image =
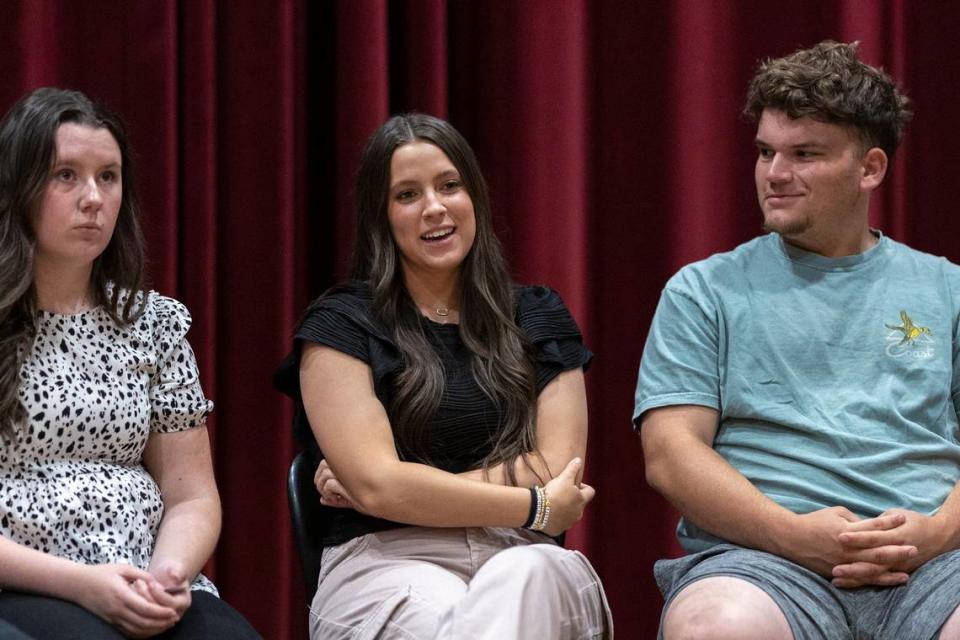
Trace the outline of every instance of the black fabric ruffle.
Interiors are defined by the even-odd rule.
[[[537,364],[537,392],[542,391],[545,386],[562,371],[583,367],[586,371],[594,355],[583,344],[582,337],[575,321],[558,293],[548,287],[538,285],[518,287],[516,310],[517,324],[533,346]]]
[[[299,382],[300,351],[304,341],[325,345],[365,362],[371,367],[375,394],[387,406],[392,376],[403,368],[403,358],[389,331],[376,320],[372,307],[372,294],[368,285],[358,282],[351,282],[329,290],[309,306],[294,337],[293,349],[277,369],[273,380],[275,388],[297,401],[293,427],[295,435],[300,444],[314,455],[320,454],[302,406]],[[558,375],[566,370],[589,366],[593,355],[583,344],[582,337],[575,321],[558,293],[546,286],[516,286],[515,317],[518,325],[533,347],[536,364],[536,389],[538,393]]]

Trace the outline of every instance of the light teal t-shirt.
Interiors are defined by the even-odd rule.
[[[713,447],[768,497],[798,514],[841,504],[862,517],[872,517],[889,508],[900,507],[930,515],[939,508],[960,477],[957,406],[960,399],[960,357],[958,353],[958,309],[960,305],[960,267],[881,236],[878,244],[862,254],[836,259],[805,252],[783,242],[778,234],[770,234],[682,269],[666,283],[642,357],[635,400],[634,424],[647,409],[689,403],[718,409],[721,418]],[[687,552],[700,551],[719,541],[682,519],[677,534]]]

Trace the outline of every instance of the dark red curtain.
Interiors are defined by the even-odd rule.
[[[951,190],[960,161],[960,94],[954,86],[960,67],[955,45],[960,9],[949,3],[853,0],[792,3],[698,0],[641,3],[611,0],[515,0],[169,1],[22,0],[4,4],[0,32],[0,109],[37,85],[76,87],[115,106],[129,120],[138,161],[154,288],[185,300],[195,317],[191,338],[200,360],[205,389],[218,405],[212,423],[218,477],[225,508],[225,531],[210,571],[225,595],[268,638],[304,638],[306,610],[286,512],[284,475],[293,453],[289,404],[269,388],[271,370],[287,349],[293,325],[306,302],[343,275],[352,239],[352,183],[362,142],[390,113],[416,109],[448,117],[474,145],[491,186],[498,229],[519,281],[548,283],[559,290],[576,315],[597,358],[588,376],[592,423],[587,475],[599,495],[569,540],[589,555],[606,583],[620,638],[653,638],[662,602],[650,572],[654,559],[678,553],[673,534],[676,516],[646,485],[639,443],[630,426],[635,376],[648,325],[664,281],[681,265],[743,242],[759,232],[759,214],[752,185],[753,127],[738,116],[745,87],[757,61],[826,39],[860,40],[864,58],[893,72],[915,101],[916,115],[886,185],[876,197],[873,222],[891,237],[960,262],[960,230]]]

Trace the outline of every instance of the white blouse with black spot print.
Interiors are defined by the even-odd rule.
[[[35,342],[20,371],[20,398],[30,418],[16,429],[13,441],[0,445],[0,534],[16,542],[53,555],[88,564],[128,563],[145,569],[149,563],[164,507],[157,484],[141,463],[149,433],[178,431],[203,425],[213,406],[201,389],[194,354],[185,337],[192,320],[186,308],[179,302],[150,291],[141,318],[124,328],[117,325],[102,307],[70,316],[40,311]],[[192,587],[216,593],[214,585],[201,574]]]

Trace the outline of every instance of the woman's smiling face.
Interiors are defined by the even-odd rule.
[[[476,224],[473,203],[458,171],[443,151],[431,143],[418,140],[397,148],[391,157],[388,218],[394,240],[401,254],[401,263],[405,273],[416,272],[423,276],[432,277],[457,274],[463,262],[473,245],[476,233]]]

